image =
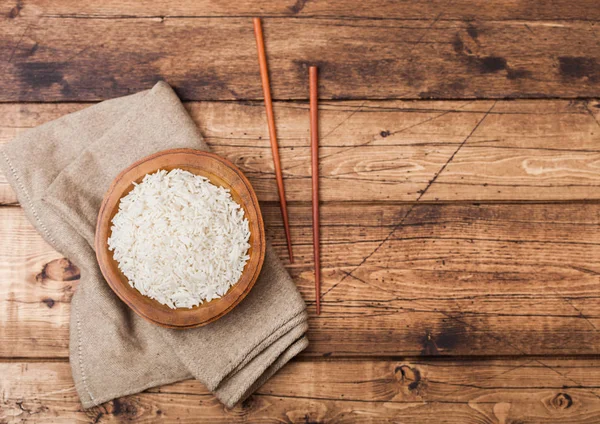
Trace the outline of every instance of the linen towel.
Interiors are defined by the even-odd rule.
[[[152,387],[194,377],[205,384],[227,407],[231,407],[248,396],[294,356],[307,346],[307,317],[305,304],[289,275],[269,245],[261,275],[248,296],[227,315],[204,327],[187,330],[165,329],[147,322],[130,310],[112,291],[101,275],[93,250],[96,219],[102,199],[111,182],[123,168],[148,155],[169,148],[208,149],[191,118],[172,89],[165,82],[159,82],[150,90],[125,97],[106,101],[25,132],[3,148],[0,155],[0,167],[14,190],[29,219],[46,240],[81,269],[81,280],[72,300],[70,327],[70,361],[76,389],[85,408]]]

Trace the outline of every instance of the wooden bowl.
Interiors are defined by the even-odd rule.
[[[248,180],[237,167],[230,162],[214,154],[191,149],[173,149],[151,155],[133,164],[119,174],[113,182],[104,198],[99,213],[96,230],[95,241],[96,254],[101,271],[109,285],[119,298],[144,319],[164,327],[184,329],[202,326],[218,319],[233,309],[249,292],[255,283],[263,265],[266,245],[263,221],[257,197]],[[207,178],[215,185],[228,188],[233,199],[242,206],[249,223],[250,235],[249,259],[238,282],[222,297],[190,309],[186,308],[172,309],[142,294],[137,290],[131,287],[127,279],[120,270],[112,252],[108,250],[108,241],[112,219],[118,211],[120,200],[133,189],[133,182],[140,183],[145,175],[160,170],[170,170],[179,168]]]

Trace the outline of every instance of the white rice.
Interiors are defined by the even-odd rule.
[[[118,212],[113,219],[108,245],[130,285],[143,294],[173,308],[189,308],[222,296],[238,281],[249,258],[248,254],[250,233],[248,221],[244,216],[244,210],[232,198],[228,190],[213,185],[205,178],[180,169],[175,169],[169,172],[163,170],[145,176],[141,184],[136,184],[132,191],[121,199]]]

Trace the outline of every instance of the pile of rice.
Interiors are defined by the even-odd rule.
[[[141,184],[136,184],[132,191],[121,199],[118,212],[113,219],[108,245],[123,274],[129,279],[129,284],[143,294],[173,308],[190,308],[224,295],[232,285],[238,281],[249,258],[248,254],[250,233],[248,222],[240,205],[233,200],[228,190],[213,185],[205,178],[180,169],[175,169],[169,172],[163,170],[145,176]]]

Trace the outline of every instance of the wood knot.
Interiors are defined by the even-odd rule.
[[[20,414],[23,418],[31,416],[45,412],[49,410],[50,409],[46,406],[30,406],[27,404],[25,405],[23,404],[27,402],[23,399],[18,399],[15,403],[24,414]]]
[[[470,341],[468,336],[469,334],[469,330],[465,324],[459,323],[450,323],[443,320],[440,327],[435,335],[431,331],[427,330],[422,340],[422,344],[423,348],[421,354],[425,356],[434,355],[438,355],[444,352],[452,352],[458,347],[468,345]]]
[[[9,11],[8,15],[7,15],[9,19],[13,19],[19,16],[20,13],[23,7],[23,4],[21,0],[18,0],[15,6]]]
[[[256,403],[255,397],[253,396],[251,396],[246,399],[240,404],[241,408],[245,411],[248,411],[253,409]]]
[[[41,301],[49,308],[53,308],[55,301],[51,298],[45,298]]]
[[[426,356],[431,355],[438,355],[439,353],[438,347],[435,340],[433,339],[432,334],[428,331],[427,331],[424,338],[423,339],[423,348],[421,352],[421,354]]]
[[[573,401],[571,396],[569,394],[565,393],[558,393],[550,402],[550,403],[555,409],[560,410],[564,410],[569,408],[573,405]]]
[[[407,385],[408,391],[416,395],[421,395],[424,390],[425,390],[427,385],[425,381],[422,379],[420,371],[416,368],[411,367],[407,365],[402,365],[395,368],[395,376],[397,380],[403,385]]]
[[[293,5],[288,7],[287,9],[294,14],[297,14],[302,11],[303,8],[305,7],[307,0],[296,0],[295,4]]]
[[[80,277],[80,270],[72,262],[65,258],[57,259],[50,262],[45,265],[42,270],[36,277],[37,282],[42,282],[46,280],[63,281],[69,281],[78,280]]]
[[[124,399],[114,399],[112,402],[112,414],[115,416],[121,416],[126,419],[132,420],[136,418],[138,413],[138,410],[135,404]]]

